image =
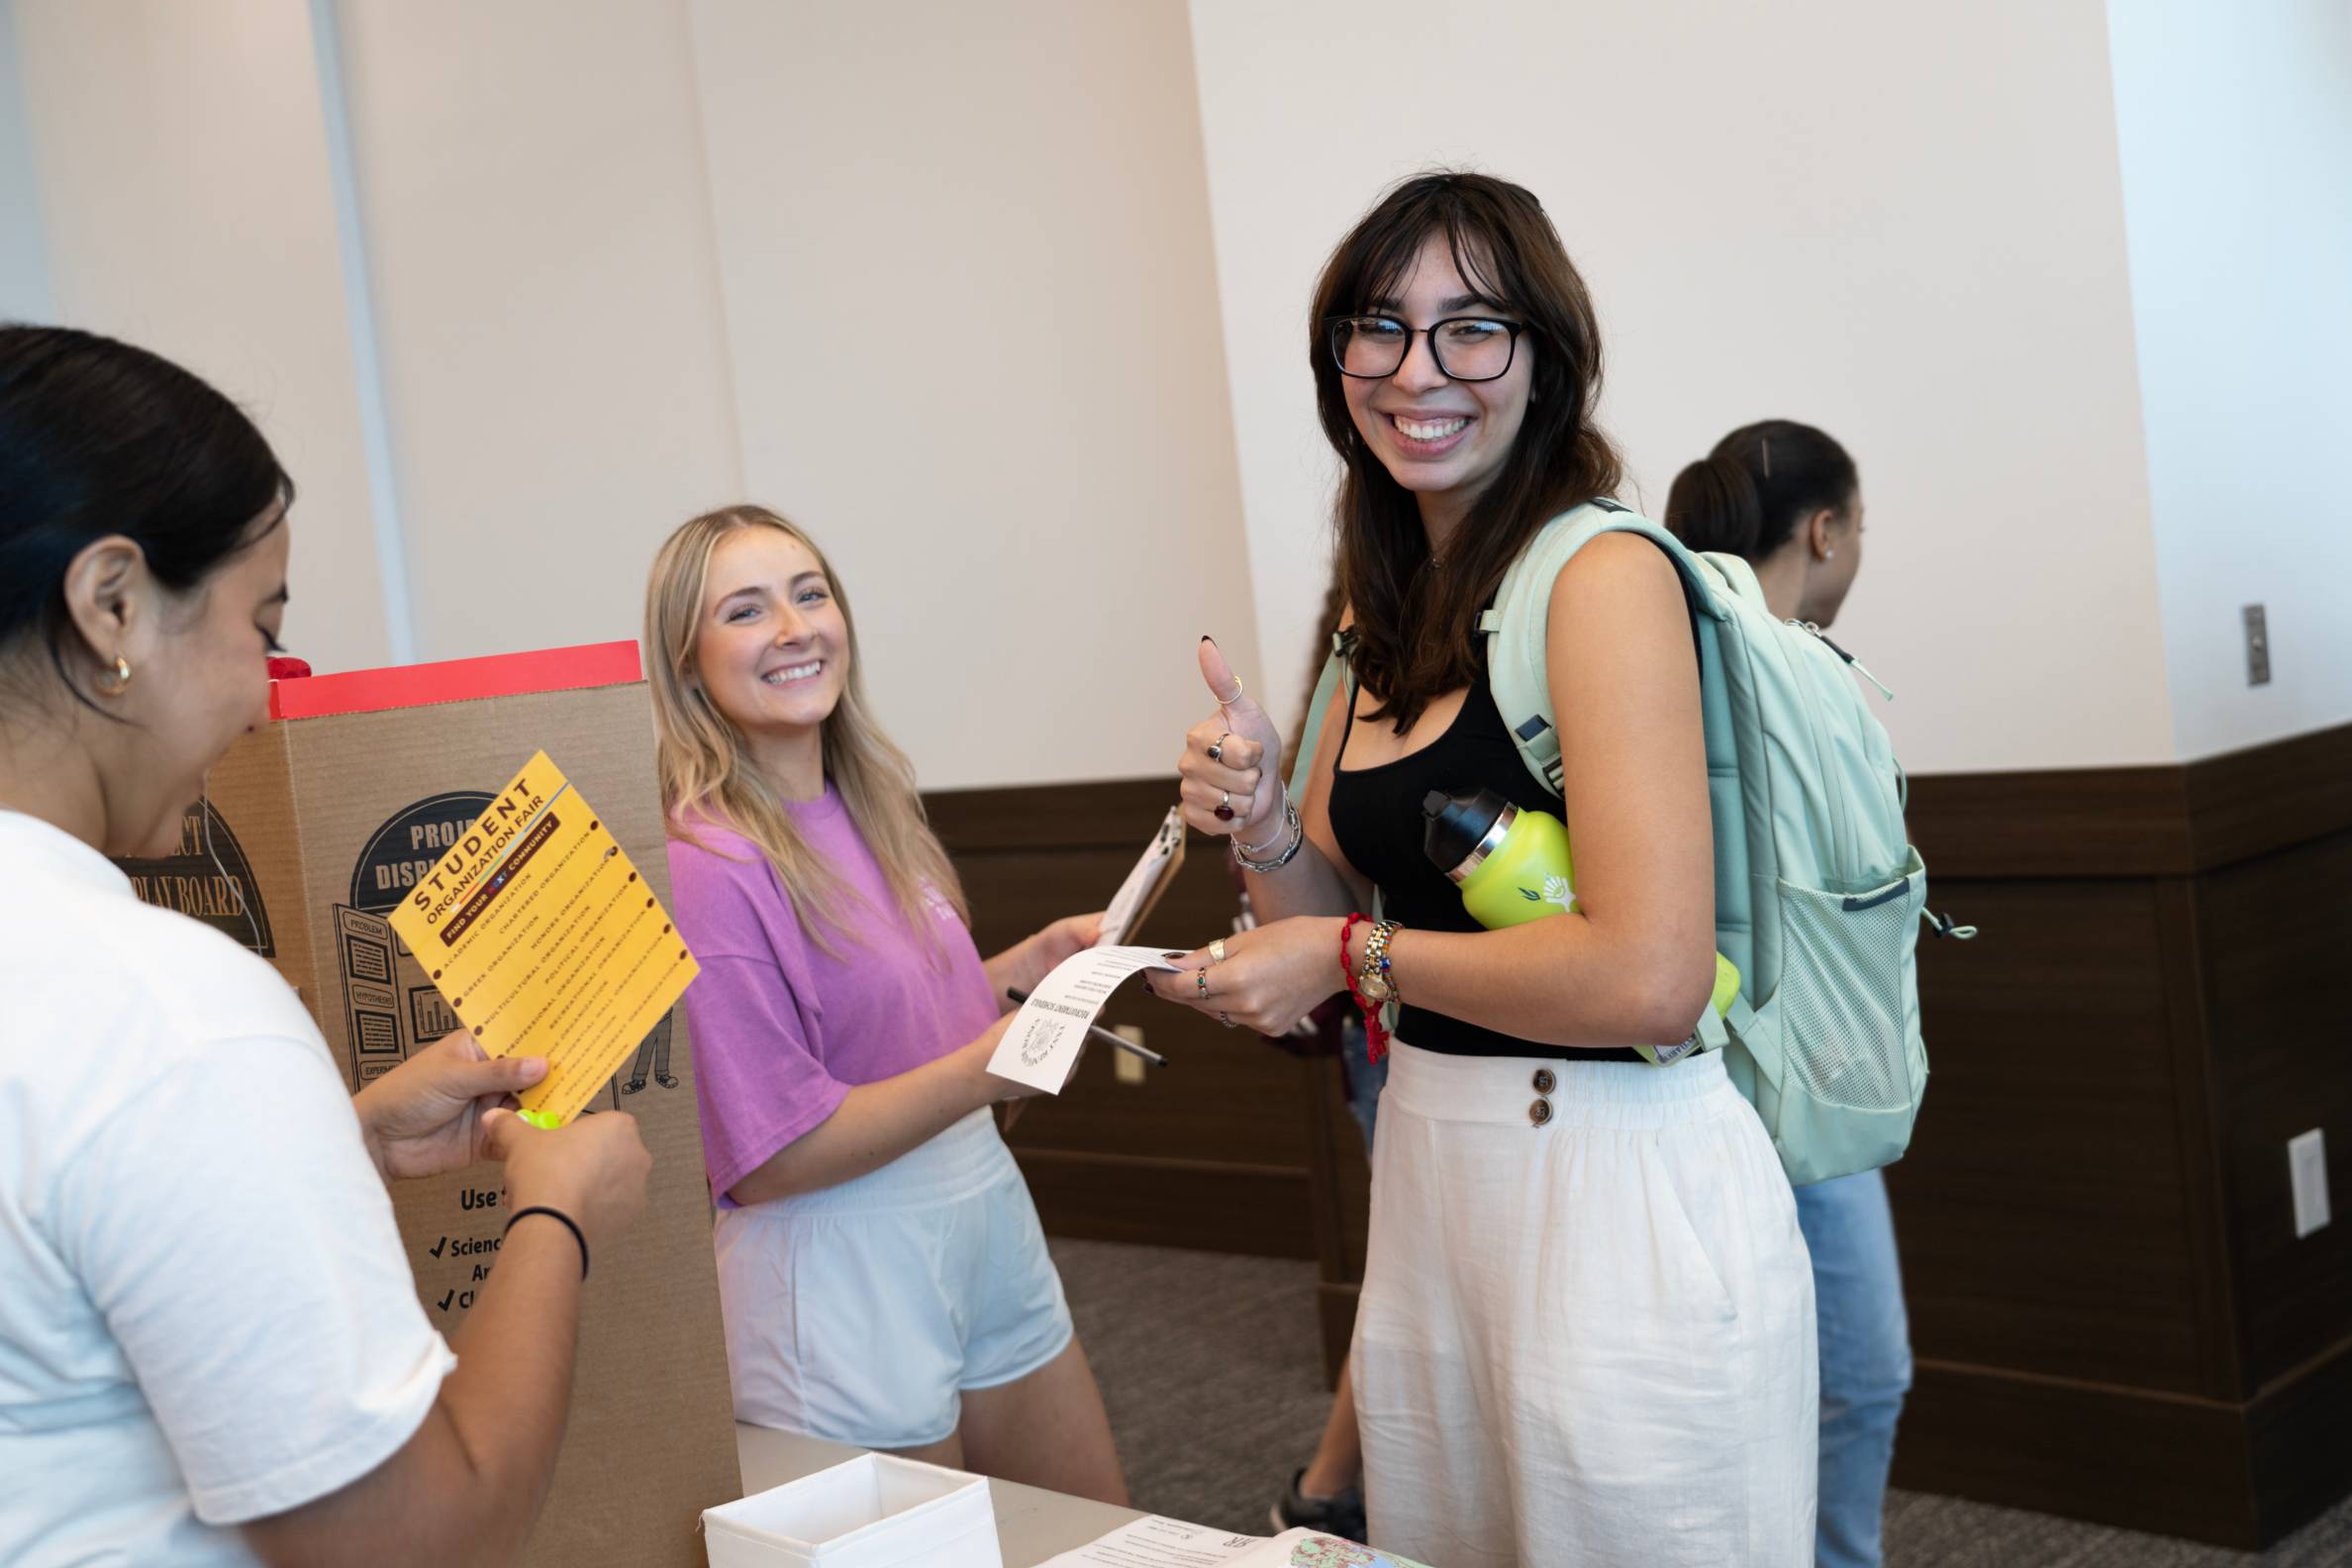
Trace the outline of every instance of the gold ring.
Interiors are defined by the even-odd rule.
[[[1206,967],[1195,972],[1197,997],[1205,1001],[1209,995],[1208,988],[1208,979]]]
[[[1232,696],[1219,699],[1222,706],[1240,700],[1246,688],[1240,676],[1234,675],[1236,689]]]
[[[1225,938],[1220,937],[1213,940],[1208,946],[1208,950],[1212,964],[1223,962],[1227,955]]]

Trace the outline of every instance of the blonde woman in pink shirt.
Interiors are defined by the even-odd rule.
[[[1065,918],[991,959],[975,949],[960,882],[924,814],[910,762],[877,726],[862,687],[853,620],[839,582],[810,537],[771,511],[743,505],[694,518],[669,538],[651,569],[646,619],[677,920],[703,967],[687,997],[708,1171],[719,1209],[715,1240],[737,1418],[1124,1505],[1127,1495],[1106,1415],[1024,1181],[989,1109],[1025,1091],[985,1069],[1010,1017],[1009,988],[1028,987],[1096,938],[1099,916]]]

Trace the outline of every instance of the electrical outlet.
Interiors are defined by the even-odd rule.
[[[2248,686],[2268,685],[2271,678],[2270,647],[2268,637],[2265,606],[2258,604],[2244,606],[2242,613],[2246,649]]]
[[[1114,1051],[1116,1080],[1123,1084],[1140,1085],[1146,1081],[1147,1064],[1144,1059],[1126,1051]],[[1140,1046],[1144,1044],[1144,1032],[1141,1027],[1132,1025],[1117,1026],[1113,1031],[1132,1044]]]
[[[2328,1225],[2331,1219],[2323,1130],[2313,1128],[2289,1140],[2288,1145],[2296,1235],[2300,1239]]]

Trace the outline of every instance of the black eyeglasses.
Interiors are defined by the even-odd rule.
[[[1344,376],[1379,380],[1394,375],[1404,363],[1415,337],[1426,335],[1438,370],[1449,379],[1470,382],[1498,379],[1509,371],[1515,356],[1517,340],[1525,324],[1490,318],[1448,317],[1419,331],[1392,317],[1368,315],[1332,318],[1325,325],[1334,361]]]

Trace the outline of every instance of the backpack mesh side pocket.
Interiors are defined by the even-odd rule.
[[[1845,895],[1780,883],[1779,900],[1783,935],[1782,968],[1777,991],[1785,1065],[1796,1089],[1822,1105],[1863,1112],[1897,1112],[1913,1105],[1918,1092],[1910,1066],[1905,979],[1924,896],[1924,869],[1914,851],[1901,877],[1869,892]]]

